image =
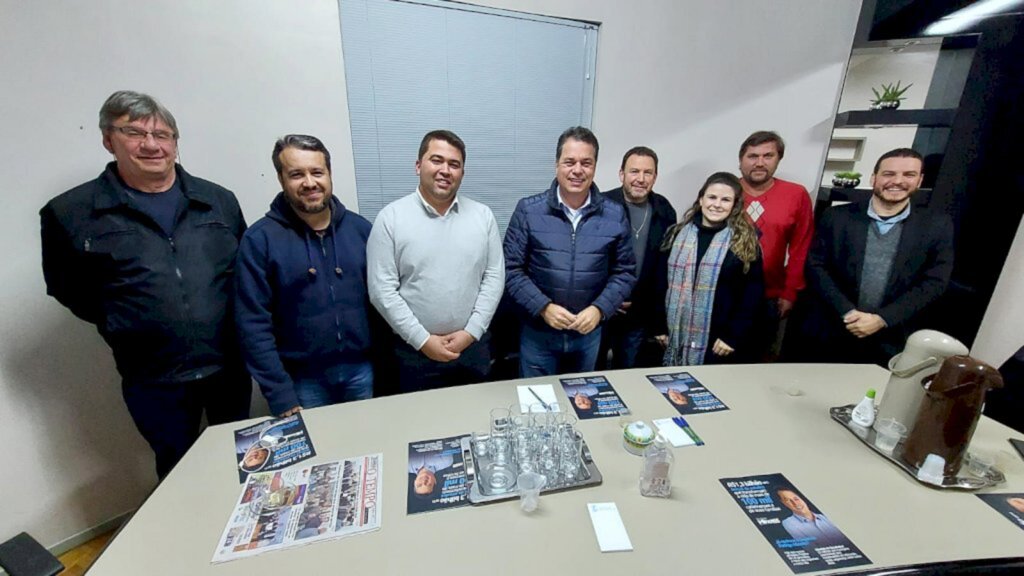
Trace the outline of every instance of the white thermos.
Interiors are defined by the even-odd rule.
[[[890,359],[889,366],[891,374],[878,410],[876,421],[880,421],[884,418],[892,418],[906,427],[909,433],[912,428],[921,402],[925,394],[924,385],[926,379],[938,372],[944,360],[953,355],[968,355],[968,348],[955,338],[934,330],[921,330],[912,334],[908,339],[904,351]]]

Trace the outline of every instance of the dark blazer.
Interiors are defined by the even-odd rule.
[[[666,272],[660,248],[666,230],[677,222],[677,213],[666,198],[652,191],[649,196],[651,215],[643,265],[637,272],[637,282],[630,295],[626,300],[632,302],[630,309],[621,317],[631,327],[643,327],[647,336],[665,335],[665,300],[664,283],[659,281],[659,275],[663,276]],[[607,199],[625,205],[623,189],[619,187],[601,194]],[[630,214],[628,208],[625,214],[628,221]]]
[[[809,361],[887,362],[889,357],[902,350],[908,335],[921,327],[923,312],[938,300],[947,288],[953,268],[953,228],[949,217],[915,206],[904,222],[897,253],[881,304],[877,309],[863,309],[857,303],[869,225],[873,224],[867,213],[868,203],[864,201],[830,208],[821,217],[808,257],[806,267],[809,301],[800,324],[800,338]],[[879,314],[889,325],[870,337],[859,340],[845,329],[842,316],[853,309]]]

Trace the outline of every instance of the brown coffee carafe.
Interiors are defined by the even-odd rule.
[[[947,358],[931,382],[925,385],[925,397],[921,403],[911,432],[905,442],[901,457],[904,462],[919,469],[929,454],[937,454],[945,459],[944,476],[955,476],[960,468],[963,456],[969,444],[981,414],[986,391],[991,388],[1003,387],[1002,377],[996,369],[983,362],[968,356],[958,355]]]

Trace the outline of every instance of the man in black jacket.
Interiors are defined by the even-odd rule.
[[[657,347],[654,338],[666,334],[664,282],[658,282],[659,275],[664,276],[666,264],[660,246],[667,229],[676,223],[677,215],[670,202],[663,196],[653,191],[658,169],[658,156],[651,148],[638,146],[625,152],[619,174],[622,186],[603,193],[605,197],[625,206],[631,229],[633,247],[636,258],[637,282],[630,296],[608,322],[603,332],[598,368],[604,368],[608,350],[613,354],[607,368],[651,367],[660,365],[663,349],[651,350],[651,354],[641,354],[641,350]]]
[[[240,361],[231,320],[231,286],[235,254],[246,225],[234,194],[215,184],[192,176],[176,164],[178,132],[174,116],[151,96],[129,91],[112,93],[99,111],[103,146],[116,157],[99,177],[55,197],[41,210],[42,256],[47,292],[82,319],[93,324],[111,348],[122,380],[122,393],[137,428],[155,452],[158,477],[164,477],[198,437],[203,410],[212,425],[248,417],[251,382]]]
[[[899,148],[883,154],[876,164],[872,178],[873,194],[869,201],[832,207],[822,215],[807,259],[806,275],[810,297],[798,323],[798,344],[787,356],[796,361],[887,364],[890,358],[901,351],[909,334],[918,329],[928,327],[923,321],[927,310],[946,291],[953,268],[953,227],[948,217],[911,206],[910,199],[921,185],[923,161],[920,154],[909,148]]]

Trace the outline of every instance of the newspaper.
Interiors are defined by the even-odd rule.
[[[295,547],[314,542],[340,538],[380,529],[381,512],[381,453],[298,468],[292,468],[271,472],[250,474],[220,539],[211,562],[218,563],[261,554],[268,551]]]

